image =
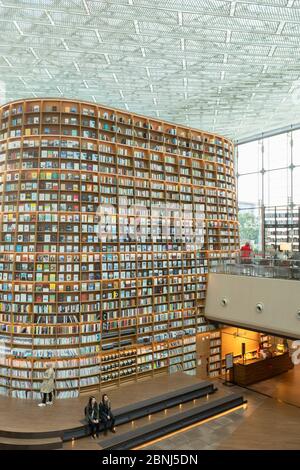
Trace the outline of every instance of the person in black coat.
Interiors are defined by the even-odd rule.
[[[99,417],[99,408],[96,400],[95,397],[91,396],[87,405],[85,408],[85,416],[89,426],[91,433],[91,434],[94,439],[99,436],[99,424],[100,426]]]
[[[104,433],[107,434],[107,430],[109,429],[114,433],[116,432],[115,427],[115,418],[111,410],[111,403],[107,395],[103,393],[102,400],[99,405],[99,415],[100,419],[103,424],[104,428]]]

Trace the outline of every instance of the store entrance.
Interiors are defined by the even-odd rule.
[[[233,365],[227,372],[227,379],[241,386],[245,387],[281,401],[300,406],[300,397],[299,393],[300,381],[300,365],[298,364],[300,357],[300,345],[295,341],[268,335],[239,328],[233,327],[225,327],[221,329],[222,347],[222,355],[223,373],[225,373],[225,367],[228,362],[228,357],[232,356]]]

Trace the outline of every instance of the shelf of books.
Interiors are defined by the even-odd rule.
[[[82,391],[113,386],[162,373],[193,370],[196,366],[196,335],[212,329],[206,322],[203,313],[208,269],[222,259],[232,258],[238,249],[238,229],[232,143],[223,137],[94,104],[64,99],[34,99],[9,103],[0,107],[0,176],[1,198],[0,237],[0,393],[22,398],[38,398],[43,370],[50,361],[54,362],[56,377],[56,397],[61,398],[75,397]]]

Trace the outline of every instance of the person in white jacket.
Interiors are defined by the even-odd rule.
[[[43,380],[40,391],[41,391],[42,395],[42,401],[38,406],[42,407],[48,405],[52,405],[53,403],[54,380],[55,374],[52,362],[50,363],[46,365],[47,369],[44,373]]]

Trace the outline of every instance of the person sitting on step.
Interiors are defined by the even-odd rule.
[[[85,408],[85,414],[86,420],[89,426],[92,437],[93,437],[94,440],[96,436],[99,437],[99,424],[100,426],[99,417],[99,409],[98,404],[95,397],[92,395],[89,399],[87,406]]]
[[[107,395],[108,394],[103,394],[102,399],[102,400],[99,405],[99,413],[100,419],[103,424],[104,428],[104,432],[105,436],[107,434],[107,430],[109,429],[114,433],[116,432],[115,425],[115,418],[111,410],[111,403]]]

